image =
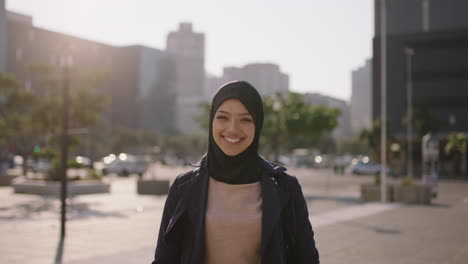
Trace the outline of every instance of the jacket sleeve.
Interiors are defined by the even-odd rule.
[[[319,254],[315,244],[314,233],[309,218],[308,209],[301,187],[295,177],[291,177],[292,182],[291,195],[293,210],[294,214],[293,221],[290,226],[293,230],[294,235],[290,251],[290,256],[291,260],[287,263],[308,264],[319,264]]]
[[[180,262],[180,248],[179,241],[170,241],[170,243],[164,239],[165,232],[170,222],[171,218],[180,196],[179,191],[177,185],[178,180],[180,176],[179,175],[171,186],[164,206],[162,218],[160,226],[155,254],[152,264],[176,264]]]

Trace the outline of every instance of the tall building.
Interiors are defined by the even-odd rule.
[[[6,13],[5,6],[5,0],[0,0],[0,71],[5,71],[6,67],[6,59],[7,31],[6,33],[7,27]]]
[[[175,80],[176,102],[176,129],[181,132],[188,133],[193,133],[201,131],[199,124],[193,119],[201,114],[201,110],[198,106],[199,103],[204,101],[205,82],[204,57],[204,34],[193,32],[191,23],[180,23],[178,31],[170,32],[167,37],[167,44],[166,51],[174,57]]]
[[[138,45],[133,46],[119,47],[114,48],[113,56],[112,75],[111,82],[112,92],[109,94],[111,98],[109,107],[112,119],[111,123],[131,128],[152,131],[156,131],[165,134],[170,133],[174,128],[173,118],[175,109],[174,72],[172,59],[168,53],[160,50]]]
[[[468,1],[460,0],[393,0],[387,1],[387,105],[388,125],[392,133],[398,138],[405,139],[407,131],[402,121],[408,111],[408,87],[411,80],[413,113],[424,112],[433,117],[432,125],[439,123],[437,131],[444,133],[455,131],[468,131],[468,15]],[[381,106],[380,63],[380,1],[375,1],[375,35],[373,43],[373,119],[380,119],[380,110]]]
[[[237,80],[244,80],[249,82],[255,87],[256,87],[260,94],[265,95],[270,95],[278,92],[284,94],[289,93],[289,76],[286,74],[281,72],[279,66],[275,64],[269,63],[252,63],[244,66],[240,68],[236,67],[225,67],[223,71],[223,79],[227,82]]]
[[[353,71],[352,72],[352,91],[351,95],[350,108],[351,130],[353,135],[357,135],[364,129],[371,127],[372,117],[372,62],[369,58],[363,66]]]
[[[314,105],[318,105],[327,107],[332,108],[337,108],[341,111],[341,115],[338,118],[338,126],[334,129],[332,133],[332,137],[339,140],[349,139],[350,135],[350,115],[349,106],[346,101],[316,93],[307,93],[302,96],[304,102]]]

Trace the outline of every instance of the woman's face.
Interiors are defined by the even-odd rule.
[[[255,132],[255,125],[252,117],[242,103],[237,99],[227,99],[217,109],[213,120],[212,129],[213,139],[218,146],[227,156],[235,156],[239,154],[249,147],[254,138]]]

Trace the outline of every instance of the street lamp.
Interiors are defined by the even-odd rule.
[[[386,8],[386,0],[380,0],[380,24],[381,28],[380,32],[381,36],[380,42],[381,46],[380,50],[381,54],[381,70],[380,68],[381,80],[381,162],[382,164],[380,173],[381,181],[381,200],[383,203],[387,202],[386,191],[386,141],[387,137],[386,133],[387,123],[387,114],[386,110],[387,106],[386,101],[386,91],[387,93],[386,80],[387,77],[386,72]]]
[[[68,145],[68,137],[69,102],[69,69],[73,63],[72,58],[69,54],[61,57],[60,66],[62,70],[62,83],[63,87],[62,92],[62,123],[61,146],[61,161],[60,165],[61,185],[61,225],[60,240],[55,261],[56,264],[62,263],[63,250],[66,230],[66,208],[67,188],[68,181],[67,176]],[[69,50],[67,49],[67,54],[69,53]]]
[[[407,84],[406,82],[407,90],[407,108],[408,114],[407,123],[408,121],[407,128],[407,133],[408,155],[408,165],[407,176],[413,178],[413,162],[412,139],[413,129],[412,125],[413,121],[412,96],[413,96],[412,85],[413,85],[412,80],[412,57],[414,54],[414,49],[406,47],[404,51],[406,55],[407,71]]]
[[[273,109],[276,114],[276,125],[275,142],[274,161],[275,163],[279,163],[279,148],[280,144],[279,139],[281,131],[281,126],[280,111],[282,107],[282,100],[281,95],[280,93],[276,93],[273,97]]]

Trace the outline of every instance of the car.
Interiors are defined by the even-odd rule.
[[[145,161],[132,156],[126,156],[123,159],[119,158],[115,159],[110,162],[106,164],[102,170],[103,175],[111,173],[115,173],[122,176],[127,176],[131,174],[137,174],[141,176],[147,171],[148,167],[148,163]]]
[[[51,170],[52,170],[52,164],[49,160],[41,159],[40,159],[36,162],[32,163],[31,168],[32,171],[35,172],[47,172]]]
[[[365,162],[361,160],[354,164],[351,169],[352,173],[360,175],[375,175],[380,174],[381,169],[381,165],[377,163],[371,161]],[[390,175],[392,174],[392,170],[388,167],[385,169],[387,170],[387,174]]]

